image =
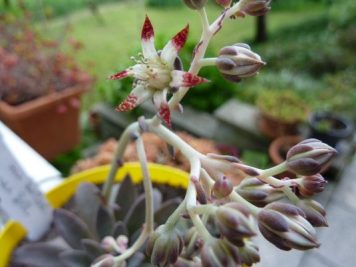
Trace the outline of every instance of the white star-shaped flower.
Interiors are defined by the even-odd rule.
[[[113,80],[120,79],[131,76],[135,78],[133,89],[126,99],[115,109],[119,111],[127,111],[131,110],[148,99],[153,97],[153,101],[159,112],[160,117],[170,126],[170,111],[167,100],[167,94],[170,90],[174,94],[173,88],[186,87],[192,87],[207,81],[207,80],[191,73],[175,69],[175,63],[179,52],[186,42],[189,30],[189,26],[186,27],[172,38],[165,46],[161,52],[156,51],[154,43],[154,30],[148,17],[146,16],[141,35],[142,49],[142,59],[136,60],[136,64],[123,71],[116,73],[108,78]]]

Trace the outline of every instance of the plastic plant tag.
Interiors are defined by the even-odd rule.
[[[49,204],[35,183],[24,171],[20,166],[5,144],[0,133],[0,211],[5,212],[5,216],[13,220],[18,221],[27,229],[28,233],[27,238],[32,241],[35,241],[41,238],[49,228],[52,221],[52,210]]]

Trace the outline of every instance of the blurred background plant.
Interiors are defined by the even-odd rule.
[[[40,34],[31,27],[28,16],[19,17],[15,17],[11,15],[5,15],[0,17],[0,38],[1,42],[0,53],[0,98],[10,104],[15,106],[38,97],[78,85],[89,84],[93,78],[86,72],[79,67],[74,58],[63,52],[60,46],[64,41],[62,36],[56,40],[43,38]],[[75,52],[82,48],[83,44],[70,38],[69,45]]]

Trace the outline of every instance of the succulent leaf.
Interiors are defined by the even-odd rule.
[[[67,267],[87,267],[91,265],[91,261],[89,256],[85,251],[75,250],[69,250],[71,251],[66,251],[62,252],[59,256],[60,257],[60,261]]]
[[[97,234],[100,240],[109,235],[112,233],[115,222],[115,220],[114,216],[110,210],[106,207],[104,205],[100,205],[97,213],[96,228]]]
[[[83,239],[81,241],[83,249],[85,250],[90,257],[91,261],[92,261],[96,258],[104,254],[105,253],[101,245],[97,241],[90,239]]]
[[[59,254],[63,252],[64,248],[60,246],[43,242],[43,243],[26,244],[16,249],[13,255],[12,259],[12,263],[14,266],[21,265],[29,266],[28,265],[35,267],[49,267],[47,266],[56,267],[64,267],[58,260]]]
[[[123,235],[128,236],[128,231],[125,223],[121,221],[117,221],[119,222],[116,222],[113,228],[112,236],[116,238],[117,237],[120,235]]]
[[[123,220],[125,216],[134,202],[137,197],[137,190],[130,177],[128,176],[127,175],[120,185],[117,194],[115,201],[115,203],[119,206],[119,210],[115,212],[115,216],[117,220]]]
[[[141,267],[143,262],[145,258],[145,256],[142,252],[138,252],[136,253],[128,260],[127,265],[126,267]]]
[[[75,209],[74,210],[77,215],[82,219],[89,228],[90,232],[95,233],[96,229],[96,216],[101,201],[100,196],[100,192],[95,184],[84,182],[79,185],[74,196],[74,205]]]
[[[154,216],[155,220],[153,221],[159,225],[163,224],[167,221],[168,217],[172,214],[174,210],[178,207],[182,200],[180,197],[175,197],[177,198],[171,199],[163,203],[159,209],[155,212]]]
[[[144,222],[145,218],[145,195],[143,194],[137,197],[137,198],[127,213],[123,222],[127,225],[128,231],[131,234],[141,227]],[[162,199],[162,195],[161,194],[157,189],[153,189],[153,197],[154,209],[157,209],[161,203]]]
[[[73,213],[67,210],[62,209],[58,209],[54,211],[54,222],[55,228],[58,232],[63,238],[72,248],[77,249],[82,249],[81,240],[84,239],[89,239],[93,237],[89,230],[87,225],[77,216]]]

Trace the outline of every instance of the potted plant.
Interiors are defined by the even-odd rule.
[[[256,102],[257,105],[260,110],[260,118],[258,124],[260,129],[263,134],[272,139],[280,136],[297,134],[299,124],[307,119],[308,112],[308,108],[302,98],[297,95],[293,90],[264,90],[259,95]]]
[[[316,112],[311,115],[309,119],[310,133],[310,137],[319,139],[333,147],[336,147],[337,143],[342,140],[350,137],[353,131],[353,126],[351,121],[341,116],[334,113],[328,112]]]
[[[99,245],[91,240],[76,240],[77,248],[63,255],[62,264],[68,266],[125,266],[136,255],[145,250],[152,266],[250,266],[259,260],[258,249],[252,238],[257,234],[253,221],[257,221],[259,230],[268,241],[282,250],[298,249],[303,250],[319,247],[314,227],[326,226],[325,211],[319,203],[310,199],[312,195],[322,191],[325,180],[317,172],[335,156],[335,149],[314,139],[305,140],[292,147],[288,152],[284,162],[271,168],[261,169],[245,164],[235,157],[230,155],[202,154],[189,145],[171,130],[170,113],[177,109],[182,110],[180,103],[189,88],[207,82],[206,78],[199,77],[198,73],[201,68],[207,66],[216,66],[226,79],[236,82],[253,75],[264,65],[260,57],[247,44],[236,44],[222,48],[217,58],[204,58],[205,51],[212,38],[217,35],[227,19],[233,16],[258,15],[265,14],[269,9],[269,1],[217,1],[226,9],[210,24],[204,7],[207,1],[197,0],[185,0],[184,3],[200,15],[202,23],[202,37],[197,45],[189,71],[183,71],[178,61],[178,52],[183,47],[188,35],[188,27],[184,28],[168,42],[161,52],[157,52],[154,43],[154,32],[150,18],[146,17],[141,34],[142,52],[136,60],[135,65],[109,77],[113,79],[120,79],[130,76],[134,76],[133,89],[127,98],[116,109],[121,112],[130,110],[152,97],[157,108],[157,115],[149,119],[141,117],[124,131],[118,143],[114,159],[107,177],[98,194],[102,205],[100,218],[107,224],[110,211],[115,199],[115,176],[127,165],[123,164],[124,153],[130,140],[135,143],[141,171],[139,175],[143,177],[145,208],[144,224],[139,229],[134,242],[128,243],[124,236],[113,233],[107,238],[99,239]],[[151,132],[167,142],[173,155],[178,151],[188,160],[190,167],[184,198],[170,214],[167,219],[154,226],[154,196],[152,186],[153,174],[147,162],[145,147],[142,138],[142,132]],[[54,216],[61,222],[54,222],[62,229],[72,228],[71,234],[65,236],[70,239],[78,235],[74,229],[82,236],[88,235],[79,222],[65,212],[56,211]],[[297,179],[279,180],[274,176],[288,170],[298,175]],[[234,188],[227,174],[236,173],[244,178],[240,185]],[[83,248],[86,255],[88,251],[95,252],[95,260],[83,261]],[[171,182],[170,176],[166,175],[162,178]],[[93,205],[87,205],[85,209],[90,209]],[[131,198],[129,194],[122,197]],[[168,92],[171,98],[167,100]]]
[[[32,29],[27,17],[15,19],[9,15],[5,15],[0,18],[0,37],[1,41],[0,56],[0,119],[46,159],[50,160],[60,153],[68,151],[78,144],[80,139],[79,114],[81,95],[89,89],[92,79],[89,74],[80,69],[74,60],[60,50],[58,42],[45,39]],[[72,43],[75,49],[79,49],[80,43]]]

